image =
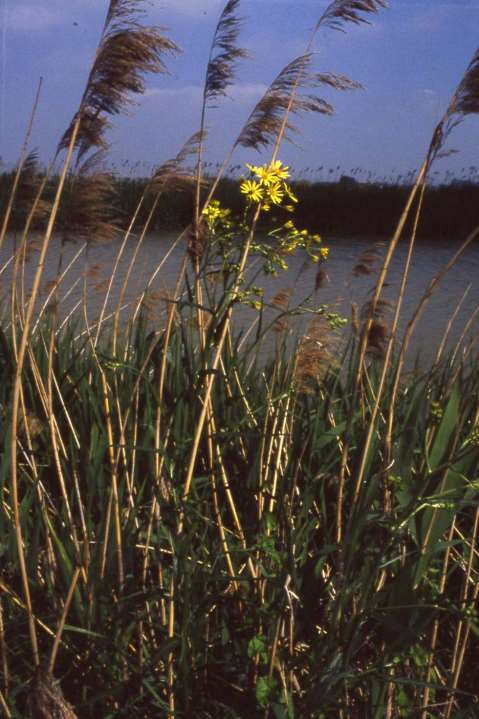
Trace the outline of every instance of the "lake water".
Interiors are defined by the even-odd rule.
[[[453,327],[449,344],[456,341],[470,317],[479,306],[479,243],[475,242],[439,285],[418,325],[411,347],[411,356],[420,353],[424,362],[433,358],[449,319],[467,287],[471,285]],[[323,266],[327,276],[322,286],[313,297],[313,304],[329,304],[332,310],[350,318],[352,301],[361,306],[370,298],[375,276],[354,277],[352,271],[363,252],[374,244],[364,240],[338,239],[324,241],[330,249],[329,261]],[[93,247],[80,255],[65,277],[61,289],[63,317],[81,303],[85,276],[88,317],[93,321],[98,316],[103,300],[105,286],[111,276],[119,243]],[[148,235],[140,250],[132,272],[125,298],[125,313],[129,312],[160,262],[171,252],[161,271],[150,285],[154,293],[173,288],[184,252],[184,244],[171,251],[176,235],[170,234]],[[405,326],[432,277],[447,263],[459,245],[453,242],[435,241],[421,241],[416,247],[405,301],[403,307],[401,327]],[[298,302],[314,292],[317,266],[311,263],[305,265],[306,255],[299,253],[289,260],[289,269],[274,278],[260,275],[254,282],[264,288],[266,298],[271,299],[281,290],[291,290],[293,302]],[[385,296],[394,300],[398,290],[407,249],[405,243],[397,249],[390,271]],[[114,309],[137,241],[131,237],[114,280],[109,308]],[[49,282],[56,277],[59,253],[59,241],[53,238],[46,264],[42,286],[42,299],[46,296]],[[247,308],[240,308],[237,326],[248,327],[255,315]],[[14,240],[10,237],[0,255],[0,272],[11,255]],[[31,284],[37,255],[33,253],[26,270],[25,282],[26,288]],[[67,266],[79,249],[80,245],[67,245],[63,266]],[[7,290],[10,272],[8,267],[0,275],[0,289],[4,297]],[[300,332],[305,329],[306,319],[294,318],[291,323],[292,329]],[[470,336],[479,332],[479,321],[471,324]],[[266,341],[266,347],[274,343],[274,332]],[[384,243],[377,251],[385,253]],[[154,320],[161,324],[161,315]]]

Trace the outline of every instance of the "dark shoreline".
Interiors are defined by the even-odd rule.
[[[293,180],[290,185],[300,201],[294,216],[296,226],[321,234],[325,238],[341,237],[363,239],[390,237],[404,208],[411,186],[404,184],[361,183],[344,176],[337,182],[312,182]],[[479,184],[471,181],[453,183],[428,187],[425,193],[423,210],[418,229],[418,239],[437,240],[450,240],[463,239],[479,222]],[[151,231],[160,231],[182,229],[190,223],[193,211],[193,191],[181,192],[166,192],[162,197],[150,227]],[[148,182],[147,178],[115,178],[113,184],[111,220],[123,228],[134,211]],[[235,215],[240,215],[244,206],[244,200],[239,191],[239,180],[225,177],[219,184],[216,197],[223,206],[230,208]],[[0,215],[5,210],[13,180],[13,172],[0,174]],[[21,211],[13,213],[9,226],[10,231],[21,230],[33,197],[27,199]],[[290,218],[285,212],[271,213],[264,218],[269,227]],[[140,225],[145,221],[152,201],[146,203],[137,221]],[[46,200],[53,196],[54,179],[46,190]],[[402,234],[407,237],[411,228],[411,219]],[[58,224],[62,222],[61,210]]]

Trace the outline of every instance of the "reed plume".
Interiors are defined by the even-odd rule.
[[[356,24],[369,24],[369,22],[362,14],[374,13],[387,6],[386,0],[334,0],[327,8],[316,25],[316,32],[322,27],[326,27],[344,32],[344,24],[350,22]]]
[[[185,163],[193,156],[197,154],[200,143],[204,141],[207,133],[198,131],[189,138],[175,157],[167,160],[157,168],[147,186],[147,191],[153,193],[176,190],[176,191],[189,189],[196,180],[195,174]]]
[[[197,149],[196,178],[196,186],[194,212],[195,244],[199,244],[200,226],[200,207],[202,176],[202,165],[207,108],[221,96],[225,94],[228,86],[232,84],[236,67],[238,61],[247,57],[247,52],[237,46],[238,37],[243,21],[236,13],[239,5],[239,0],[228,0],[220,16],[211,45],[204,86],[200,125],[200,136]]]
[[[317,74],[312,73],[307,69],[311,66],[312,54],[306,54],[294,59],[281,71],[256,105],[241,131],[236,144],[243,147],[258,150],[262,147],[268,146],[270,142],[276,138],[281,130],[284,120],[284,113],[288,110],[294,114],[311,111],[329,115],[333,114],[333,107],[326,101],[314,95],[301,96],[297,94],[292,101],[292,95],[300,77],[302,87],[315,87],[321,83]],[[298,129],[288,121],[285,128],[294,132]],[[327,84],[331,84],[330,78]]]
[[[429,150],[429,165],[438,157],[450,154],[452,150],[448,151],[444,149],[445,144],[451,133],[463,120],[467,115],[479,113],[479,48],[475,53],[465,72],[463,77],[459,84],[443,117],[437,126],[432,138]]]
[[[23,223],[26,219],[36,203],[34,215],[32,219],[32,225],[40,223],[48,216],[51,206],[48,201],[41,199],[37,199],[44,175],[39,165],[38,154],[35,149],[29,153],[25,159],[20,176],[16,196],[16,200],[14,208],[14,216]]]
[[[369,322],[371,323],[368,334],[368,339],[366,349],[367,354],[374,357],[381,358],[385,356],[386,347],[390,336],[390,331],[387,323],[385,320],[386,316],[391,309],[392,303],[388,300],[384,299],[380,299],[375,303],[371,300],[364,304],[361,310],[361,318],[364,326]]]
[[[243,21],[236,13],[240,0],[228,0],[220,18],[213,38],[207,70],[204,91],[204,98],[206,103],[212,101],[225,94],[227,89],[233,82],[236,65],[239,60],[247,58],[248,54],[246,50],[238,47],[237,42]]]
[[[310,322],[304,335],[300,340],[297,350],[294,378],[296,387],[299,392],[311,392],[318,384],[327,368],[331,366],[333,359],[332,350],[336,343],[336,337],[323,314],[317,314]]]
[[[154,26],[146,27],[140,25],[142,0],[110,0],[109,7],[100,44],[92,66],[80,107],[59,144],[59,150],[68,148],[75,124],[79,121],[78,134],[75,143],[77,151],[77,162],[93,148],[106,149],[107,145],[105,134],[110,125],[108,117],[119,114],[127,106],[132,103],[132,96],[143,94],[145,88],[144,77],[145,73],[167,73],[163,58],[167,54],[173,54],[179,51],[177,45],[163,34],[163,28]]]
[[[359,257],[353,268],[352,273],[354,277],[367,276],[377,273],[377,266],[380,260],[381,256],[379,249],[379,243],[376,244],[362,252]]]
[[[112,212],[114,189],[113,176],[100,168],[104,157],[103,152],[98,152],[91,156],[82,164],[72,185],[69,193],[65,195],[65,202],[61,219],[60,225],[63,242],[74,241],[86,242],[90,245],[108,241],[112,239],[117,231]]]

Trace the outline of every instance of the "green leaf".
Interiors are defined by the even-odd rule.
[[[428,463],[431,471],[437,468],[442,462],[451,443],[451,439],[456,431],[458,425],[460,405],[460,396],[457,384],[452,391],[434,440],[428,459]]]
[[[267,663],[268,658],[267,645],[267,638],[263,635],[257,635],[250,640],[248,644],[248,657],[253,660],[258,654],[263,664],[264,663]]]
[[[256,687],[256,698],[260,707],[265,708],[270,704],[271,699],[275,692],[277,687],[277,683],[274,678],[264,677],[260,677],[257,682]]]

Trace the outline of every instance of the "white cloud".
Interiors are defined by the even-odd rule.
[[[177,88],[157,88],[147,89],[145,93],[145,99],[158,98],[164,101],[171,102],[185,102],[189,105],[200,104],[203,96],[203,87],[199,85],[189,85]],[[267,85],[260,83],[238,83],[228,88],[226,99],[237,103],[250,105],[259,100],[267,89]]]
[[[240,103],[248,103],[259,100],[266,91],[267,89],[267,85],[260,83],[246,83],[242,84],[237,84],[232,86],[228,91],[228,96]]]
[[[189,85],[177,88],[151,88],[146,90],[144,96],[146,99],[153,98],[159,98],[166,101],[180,101],[199,102],[202,97],[202,88],[198,85]]]

